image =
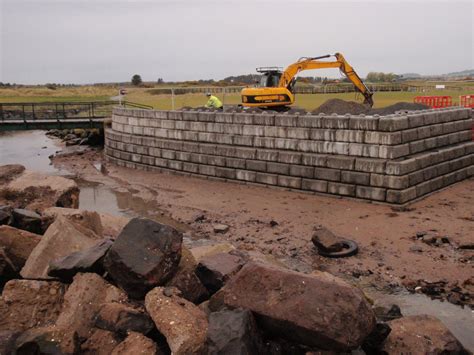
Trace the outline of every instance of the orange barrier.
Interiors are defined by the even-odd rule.
[[[460,106],[466,107],[469,108],[474,108],[474,95],[463,95],[459,97],[460,101]]]
[[[414,102],[426,105],[432,108],[440,108],[452,106],[452,100],[451,96],[418,96],[414,98]]]

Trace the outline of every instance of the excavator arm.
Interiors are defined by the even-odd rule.
[[[355,86],[359,92],[361,92],[365,99],[364,103],[372,106],[373,104],[372,93],[345,59],[342,54],[335,53],[336,61],[319,61],[319,59],[329,58],[331,55],[309,58],[301,58],[296,62],[288,66],[282,74],[279,84],[279,87],[283,87],[288,88],[297,74],[302,71],[306,70],[332,68],[339,68],[345,75]]]

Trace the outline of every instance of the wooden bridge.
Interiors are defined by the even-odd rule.
[[[93,101],[89,102],[52,102],[30,103],[0,103],[0,131],[47,129],[99,128],[103,128],[103,123],[105,118],[111,117],[113,107],[120,104],[116,101]],[[125,101],[122,101],[122,106],[146,109],[152,109],[151,106]]]

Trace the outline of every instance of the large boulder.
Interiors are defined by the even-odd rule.
[[[41,210],[52,206],[77,208],[79,199],[79,189],[76,183],[72,180],[59,176],[47,175],[43,173],[28,171],[24,171],[22,174],[17,176],[7,184],[0,190],[0,194],[7,200],[12,201],[15,207],[31,209],[32,210]]]
[[[66,285],[53,281],[19,280],[11,280],[5,284],[0,302],[0,331],[13,330],[22,331],[32,327],[47,325],[51,325],[55,323],[60,313],[66,289]]]
[[[181,292],[182,297],[196,304],[200,303],[209,298],[209,294],[207,290],[203,285],[195,273],[195,270],[197,266],[197,262],[189,249],[183,246],[181,250],[181,259],[176,273],[166,284],[166,286],[173,286],[179,289]]]
[[[381,351],[387,354],[430,354],[434,355],[449,354],[469,354],[469,353],[443,323],[435,317],[427,315],[417,315],[404,317],[388,322],[391,328],[391,332],[387,338]]]
[[[32,251],[41,240],[41,236],[9,226],[3,225],[0,228],[0,248],[4,249],[6,254],[12,262],[16,269],[19,271],[21,270]]]
[[[69,287],[65,295],[62,310],[56,322],[58,327],[75,331],[81,339],[88,339],[92,334],[92,329],[95,323],[95,318],[102,304],[106,303],[115,302],[122,303],[127,301],[127,296],[118,288],[108,283],[96,274],[90,273],[80,274],[75,275],[73,283]]]
[[[100,308],[95,319],[95,327],[113,332],[121,335],[125,335],[130,331],[138,332],[144,334],[149,333],[154,327],[154,323],[148,314],[140,309],[134,308],[129,305],[118,303],[105,303]]]
[[[210,310],[218,310],[224,307],[249,309],[255,314],[259,323],[268,333],[312,347],[329,350],[346,351],[357,348],[372,331],[376,323],[375,316],[369,304],[360,290],[329,274],[321,272],[309,275],[267,265],[250,262],[243,267],[226,285],[210,299]]]
[[[133,354],[154,355],[158,353],[158,349],[156,344],[150,339],[144,336],[143,334],[134,332],[130,332],[126,339],[117,346],[111,353],[111,355],[129,355]]]
[[[18,278],[18,270],[8,256],[3,247],[0,247],[0,293],[3,288],[6,282],[12,279],[14,279]]]
[[[163,284],[173,276],[177,269],[181,254],[182,234],[170,226],[146,219],[133,218],[125,227],[119,235],[105,257],[104,262],[105,269],[117,284],[133,298],[142,299],[149,290],[158,285]]]
[[[220,253],[206,256],[201,259],[197,267],[195,272],[202,284],[206,287],[210,294],[214,294],[216,292],[234,275],[240,270],[245,263],[244,259],[240,256],[227,253]]]
[[[165,288],[161,287],[156,287],[145,296],[145,308],[152,318],[159,332],[165,336],[168,344],[173,354],[178,355],[183,355],[200,354],[204,351],[208,327],[207,315],[199,308],[192,303],[179,296],[179,290],[172,287]]]
[[[96,223],[99,218],[96,212],[90,212],[86,218],[75,224],[70,220],[60,215],[49,227],[37,245],[33,250],[27,260],[25,265],[21,271],[21,275],[25,278],[48,278],[47,272],[48,272],[49,263],[54,260],[68,255],[75,252],[94,246],[103,237],[96,234],[93,230],[87,229],[84,225]]]
[[[43,234],[43,230],[42,225],[43,223],[41,215],[33,211],[24,209],[13,209],[13,226],[19,229],[25,230],[37,234]]]
[[[131,219],[126,217],[113,215],[106,213],[98,212],[102,228],[101,234],[105,237],[115,239],[121,231],[130,220]],[[51,207],[43,211],[43,216],[50,219],[55,220],[57,216],[61,215],[70,218],[80,218],[87,212],[84,210],[71,208]]]
[[[0,225],[11,225],[13,222],[13,209],[12,207],[7,205],[2,205],[4,206],[0,206]]]
[[[264,344],[253,316],[251,312],[247,310],[237,309],[235,310],[225,310],[218,312],[211,313],[209,316],[208,343],[207,354],[217,355],[218,354],[229,354],[233,355],[246,354],[259,354],[263,353],[263,349]]]
[[[65,282],[71,282],[72,278],[78,273],[93,272],[102,275],[104,271],[102,262],[105,255],[112,245],[113,241],[109,239],[105,239],[90,248],[82,250],[52,261],[49,266],[48,275],[52,277],[58,278]]]

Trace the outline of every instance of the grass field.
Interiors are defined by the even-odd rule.
[[[118,94],[118,87],[110,86],[83,86],[59,88],[53,90],[42,87],[8,89],[0,88],[0,102],[38,102],[95,101],[108,100]],[[464,90],[432,90],[424,92],[375,92],[374,97],[374,107],[384,107],[401,101],[412,102],[415,96],[424,95],[443,95],[452,96],[454,104],[458,104],[460,95],[474,94],[474,82],[458,84]],[[127,88],[126,100],[151,106],[158,109],[172,109],[171,95],[155,95],[149,92],[149,88]],[[354,93],[343,93],[339,94],[297,94],[295,105],[309,111],[314,109],[329,99],[336,98],[362,102],[362,96]],[[180,108],[186,106],[194,107],[203,106],[207,100],[204,94],[186,94],[184,95],[175,95],[175,108]],[[241,104],[240,94],[226,94],[225,98],[220,94],[216,95],[227,104]]]

